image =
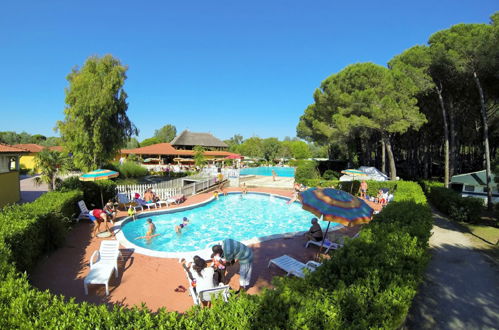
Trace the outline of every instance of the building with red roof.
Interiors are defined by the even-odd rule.
[[[20,165],[19,160],[20,156],[30,153],[27,150],[19,148],[6,144],[0,143],[0,208],[8,204],[15,203],[19,201],[21,197],[20,192],[20,181],[19,173]]]

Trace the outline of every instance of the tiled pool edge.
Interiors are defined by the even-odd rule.
[[[195,254],[205,259],[209,259],[212,253],[211,248],[206,248],[201,250],[186,252],[170,252],[150,250],[136,245],[131,242],[126,238],[120,227],[131,219],[127,217],[116,223],[114,231],[117,239],[121,245],[128,249],[132,249],[137,253],[152,257],[180,259],[184,258],[187,260],[191,259]],[[259,237],[255,237],[248,240],[241,241],[246,245],[251,245],[275,239],[284,238],[290,238],[302,236],[306,231],[298,231]],[[206,200],[198,203],[182,207],[152,211],[145,211],[139,215],[150,215],[173,213],[191,209],[207,204],[215,200],[213,196]],[[248,194],[266,195],[270,197],[274,197],[285,200],[290,200],[291,198],[277,194],[262,192],[248,192]],[[342,228],[341,224],[340,226],[335,226],[329,231],[333,231]],[[242,194],[242,192],[229,192],[226,194]],[[217,242],[212,242],[210,244],[214,244]]]

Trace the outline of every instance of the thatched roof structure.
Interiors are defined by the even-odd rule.
[[[177,148],[191,147],[197,146],[201,146],[205,148],[228,148],[227,144],[209,133],[196,133],[185,130],[177,136],[171,141],[171,145]]]

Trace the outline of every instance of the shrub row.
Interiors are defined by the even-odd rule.
[[[18,270],[23,271],[32,269],[40,255],[59,247],[63,242],[72,219],[75,215],[77,211],[77,201],[83,198],[81,191],[70,191],[68,192],[53,192],[44,194],[34,202],[21,205],[13,205],[3,208],[0,214],[0,242],[9,252],[5,255],[10,262],[14,262]]]
[[[456,191],[444,187],[443,183],[432,181],[421,181],[420,184],[432,205],[441,212],[447,215],[452,219],[457,221],[470,222],[478,221],[484,208],[483,202],[481,199],[469,197],[463,197]]]
[[[83,192],[83,198],[85,201],[88,208],[102,208],[101,201],[101,192],[102,194],[104,203],[116,196],[116,185],[114,181],[110,180],[103,180],[92,182],[91,181],[87,182],[81,181],[76,177],[71,177],[64,180],[58,188],[58,190],[63,192],[75,190],[79,190]]]
[[[41,292],[29,286],[26,275],[15,274],[9,260],[0,255],[0,274],[4,274],[0,287],[0,327],[5,328],[114,328],[133,329],[160,328],[191,329],[198,328],[215,329],[286,328],[290,329],[313,328],[398,328],[404,320],[419,283],[428,259],[426,251],[432,220],[424,195],[419,185],[411,182],[399,182],[395,201],[389,204],[370,224],[366,225],[357,239],[347,241],[344,248],[334,252],[334,256],[315,272],[303,279],[287,277],[274,278],[275,290],[266,290],[258,296],[240,295],[233,297],[229,303],[217,303],[210,309],[193,308],[184,315],[162,310],[152,314],[145,308],[133,308],[97,306],[86,303],[79,304],[47,292]],[[43,242],[49,238],[41,231],[32,233],[28,226],[17,226],[7,231],[4,228],[8,222],[15,221],[15,214],[9,213],[0,218],[0,252],[14,248],[11,244],[3,244],[13,236]],[[79,198],[78,193],[55,193],[46,196],[66,201],[60,204],[73,203]],[[29,218],[23,212],[24,221],[39,225],[43,219],[36,215]],[[35,260],[40,254],[34,249],[30,249],[29,259]],[[19,264],[22,256],[13,254],[11,260]]]
[[[300,161],[295,161],[294,164],[296,166],[295,173],[295,181],[299,183],[303,183],[307,180],[320,178],[320,176],[319,172],[317,168],[317,164],[315,161],[303,160],[298,160]]]

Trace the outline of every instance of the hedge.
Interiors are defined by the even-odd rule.
[[[93,181],[84,182],[86,181],[81,181],[76,177],[71,177],[64,180],[58,188],[58,191],[62,191],[81,190],[83,193],[83,198],[85,201],[88,208],[102,208],[101,192],[104,203],[116,196],[116,183],[111,180],[103,180],[92,182]]]
[[[362,230],[358,238],[347,241],[343,248],[333,252],[333,257],[304,279],[289,277],[274,277],[274,290],[265,290],[259,295],[234,294],[229,303],[216,303],[209,309],[194,307],[183,315],[162,309],[153,314],[143,306],[130,309],[120,306],[110,307],[86,303],[76,304],[73,299],[67,300],[62,296],[40,291],[30,286],[26,275],[15,271],[14,264],[19,272],[29,268],[22,260],[26,258],[34,262],[42,253],[40,248],[49,237],[44,230],[32,230],[32,226],[39,226],[45,219],[41,214],[50,215],[63,213],[51,208],[57,204],[63,209],[81,197],[81,193],[75,192],[62,193],[56,192],[46,194],[46,204],[53,205],[44,212],[37,213],[36,201],[32,206],[19,206],[0,216],[0,253],[0,298],[0,327],[5,328],[48,328],[71,329],[95,328],[138,329],[166,328],[185,329],[218,329],[223,328],[240,329],[261,328],[270,329],[345,328],[349,329],[370,328],[396,329],[403,323],[423,274],[428,258],[427,250],[432,218],[421,188],[414,182],[398,182],[395,199]],[[32,241],[24,244],[38,246],[26,250],[25,255],[13,253],[12,237]],[[22,219],[22,225],[10,225],[19,215]],[[53,218],[65,223],[64,217]],[[54,199],[62,202],[48,202]],[[29,208],[33,214],[29,216]]]
[[[317,163],[314,161],[304,160],[300,160],[295,162],[296,163],[295,176],[295,181],[299,183],[303,183],[307,180],[312,179],[316,179],[320,177],[320,176],[319,172],[317,168]]]
[[[463,197],[456,191],[444,187],[443,183],[432,181],[421,181],[420,184],[432,205],[441,212],[447,215],[453,220],[467,222],[472,222],[480,220],[480,216],[484,208],[483,202],[481,199],[470,197]]]

